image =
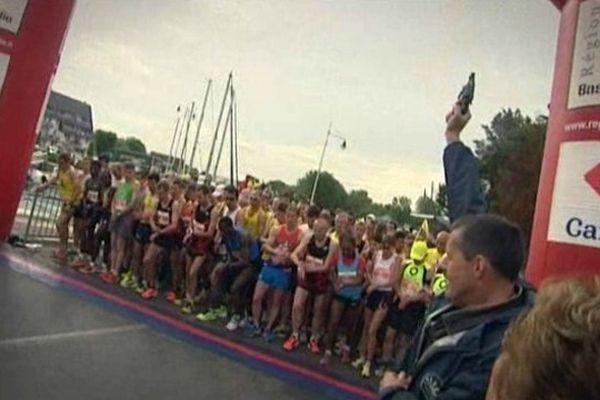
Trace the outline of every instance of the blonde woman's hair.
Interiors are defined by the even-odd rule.
[[[495,367],[492,392],[494,398],[498,400],[553,400],[600,399],[600,275],[594,279],[584,280],[572,279],[548,284],[540,290],[534,307],[512,323],[506,333],[503,345],[503,351]]]

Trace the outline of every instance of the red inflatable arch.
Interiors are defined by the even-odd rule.
[[[0,240],[5,240],[10,233],[26,178],[29,165],[36,139],[39,121],[47,99],[52,78],[58,65],[60,53],[74,5],[75,0],[0,0]]]
[[[546,278],[552,276],[589,276],[600,273],[600,0],[552,0],[561,11],[561,16],[548,127],[532,234],[527,276],[536,286]]]

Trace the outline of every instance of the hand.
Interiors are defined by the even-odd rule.
[[[460,104],[456,103],[452,106],[452,110],[446,115],[446,131],[445,133],[448,143],[454,142],[459,140],[460,134],[470,119],[471,115],[470,111],[463,115],[461,109]]]
[[[297,275],[298,273],[298,278],[300,281],[304,281],[306,276],[306,271],[303,264],[305,263],[300,263],[302,264],[298,266]]]
[[[370,293],[374,291],[376,287],[372,284],[367,287],[367,295],[372,294]]]
[[[380,383],[380,390],[388,389],[391,388],[395,388],[408,389],[410,385],[411,381],[411,377],[410,377],[403,371],[398,374],[394,372],[388,371],[384,375]]]
[[[341,290],[344,285],[343,282],[342,282],[338,280],[339,281],[334,282],[334,290],[337,291]]]
[[[157,238],[158,234],[156,231],[155,233],[151,234],[150,238],[149,238],[152,243],[156,238]]]

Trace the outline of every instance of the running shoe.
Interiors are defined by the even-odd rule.
[[[331,363],[331,360],[332,354],[330,350],[326,350],[323,356],[320,361],[320,365],[324,367],[329,367]]]
[[[190,315],[193,311],[194,307],[192,302],[185,300],[181,308],[182,313]]]
[[[267,329],[265,329],[263,333],[263,339],[268,343],[270,343],[274,341],[276,337],[275,333],[271,330]]]
[[[230,331],[234,331],[237,330],[240,324],[240,320],[241,320],[240,316],[236,314],[234,314],[229,321],[226,326],[226,329]]]
[[[311,339],[309,342],[308,347],[309,351],[314,354],[319,354],[321,350],[317,339]]]
[[[213,310],[216,316],[216,318],[226,318],[228,313],[227,307],[223,305]]]
[[[123,274],[121,279],[120,282],[120,286],[128,289],[133,282],[134,278],[132,273],[131,272],[127,272]]]
[[[384,374],[386,370],[386,365],[384,364],[380,364],[375,370],[375,376],[379,378],[383,377]]]
[[[246,317],[242,319],[241,320],[239,324],[239,328],[245,329],[249,326],[253,325],[252,320],[250,317]]]
[[[216,314],[214,309],[210,309],[205,312],[197,314],[196,317],[199,320],[205,322],[210,322],[214,321],[218,319],[218,317]]]
[[[260,336],[262,333],[262,329],[258,326],[253,323],[250,323],[244,330],[244,335],[247,337],[252,338]]]
[[[157,297],[159,291],[153,288],[149,288],[142,292],[141,297],[146,300],[149,300]]]
[[[62,262],[66,261],[66,256],[64,251],[60,249],[55,249],[52,254],[55,259]]]
[[[298,336],[294,334],[293,334],[288,337],[288,339],[284,342],[283,346],[284,350],[288,351],[289,352],[299,347],[300,343]]]
[[[182,306],[184,301],[183,300],[182,298],[175,298],[175,300],[173,302],[174,305],[178,307],[181,307]]]
[[[168,291],[165,295],[166,300],[172,303],[177,299],[176,293],[172,291]]]
[[[94,268],[90,265],[88,264],[78,269],[79,272],[87,275],[91,274],[94,272]]]
[[[100,275],[101,278],[105,283],[113,285],[116,284],[118,279],[116,275],[109,271],[105,272]]]
[[[350,363],[351,359],[351,351],[350,347],[345,345],[342,350],[342,357],[341,359],[342,363]]]
[[[282,339],[286,338],[289,334],[289,328],[286,326],[282,324],[281,324],[277,326],[273,332],[277,337]]]
[[[370,378],[371,376],[371,363],[367,361],[367,362],[363,365],[361,373],[361,377],[366,378]]]
[[[141,295],[146,289],[146,285],[143,283],[139,283],[133,288],[135,291],[135,292]]]
[[[351,363],[351,366],[354,368],[359,369],[364,365],[366,361],[363,356],[358,357],[355,361]]]

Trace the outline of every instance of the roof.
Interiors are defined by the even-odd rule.
[[[48,108],[54,111],[66,112],[72,115],[78,115],[91,130],[93,128],[91,107],[89,104],[54,91],[51,91],[47,107]]]

